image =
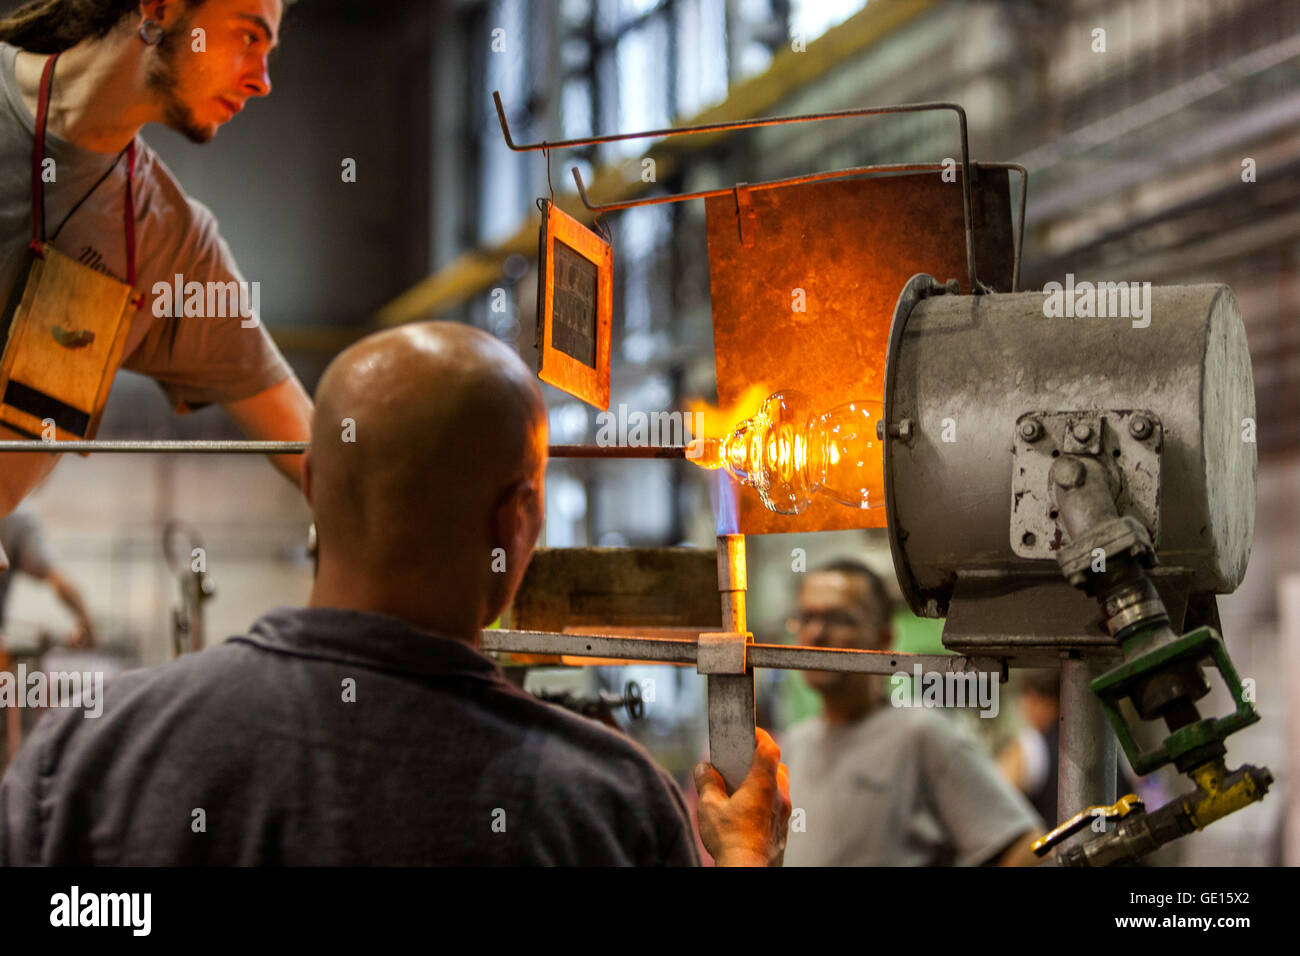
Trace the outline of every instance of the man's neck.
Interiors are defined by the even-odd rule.
[[[143,53],[147,48],[137,40],[113,33],[104,39],[83,41],[60,54],[53,80],[47,127],[50,133],[87,150],[110,154],[120,152],[135,136],[144,124],[161,119],[160,112],[148,87]],[[16,78],[24,102],[35,116],[40,79],[47,56],[21,51],[16,62]]]
[[[823,698],[823,717],[829,726],[848,726],[863,720],[879,706],[881,702],[874,696],[868,695],[841,700]]]
[[[317,572],[308,602],[308,607],[327,607],[387,615],[398,618],[420,630],[477,644],[482,611],[466,598],[472,593],[470,587],[458,588],[438,575],[426,574],[413,578],[398,572],[381,576],[363,574],[360,570],[338,571],[322,562]]]

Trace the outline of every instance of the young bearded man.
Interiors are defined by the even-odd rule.
[[[251,439],[304,441],[310,437],[311,400],[252,309],[245,283],[209,209],[189,197],[139,133],[147,123],[162,123],[200,144],[208,141],[252,99],[270,93],[267,57],[277,44],[283,3],[273,0],[35,0],[0,21],[0,299],[5,324],[12,321],[42,243],[84,268],[127,284],[136,295],[121,313],[128,326],[118,365],[155,378],[178,413],[218,402]],[[0,514],[8,514],[56,463],[57,454],[0,453]],[[215,290],[239,289],[239,308],[214,312],[183,307],[169,294],[179,275],[188,288]],[[272,463],[295,484],[300,483],[300,456],[273,456]],[[46,437],[0,426],[0,439]]]

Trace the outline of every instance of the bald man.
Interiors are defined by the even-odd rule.
[[[0,784],[0,864],[505,864],[690,865],[699,862],[684,802],[674,783],[636,743],[598,724],[537,701],[505,682],[495,664],[476,650],[478,634],[511,600],[533,551],[544,517],[545,409],[533,377],[514,353],[492,337],[464,325],[426,322],[372,335],[338,356],[321,379],[302,479],[318,531],[318,566],[308,608],[276,608],[258,619],[247,634],[160,667],[124,674],[106,685],[99,719],[68,710],[41,721]],[[715,769],[697,767],[701,830],[707,849],[724,865],[759,865],[780,859],[790,807],[784,770],[772,739],[760,731],[754,764],[746,783],[728,799]]]

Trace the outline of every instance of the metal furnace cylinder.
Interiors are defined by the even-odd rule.
[[[1157,568],[1184,573],[1193,592],[1229,593],[1240,583],[1247,565],[1253,533],[1257,455],[1253,437],[1255,405],[1249,353],[1237,301],[1228,286],[1149,287],[1134,289],[1127,317],[1103,288],[1083,317],[1060,316],[1062,301],[1042,292],[972,295],[949,294],[929,276],[916,276],[907,284],[895,310],[887,359],[885,469],[888,527],[900,586],[914,613],[945,616],[960,574],[1015,587],[1061,574],[1051,557],[1023,557],[1013,543],[1013,468],[1019,468],[1017,441],[1034,430],[1022,421],[1027,414],[1147,410],[1164,430],[1153,503],[1158,510]],[[1137,433],[1141,427],[1119,428],[1124,416],[1111,415],[1111,428]],[[1115,445],[1115,466],[1134,468]]]

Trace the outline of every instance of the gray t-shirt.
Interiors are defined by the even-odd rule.
[[[1003,777],[978,742],[952,719],[930,710],[894,707],[885,702],[863,719],[849,726],[829,725],[819,716],[794,726],[781,740],[782,756],[788,767],[792,807],[803,811],[802,832],[792,823],[785,855],[786,866],[887,866],[976,865],[987,863],[1024,833],[1045,829],[1027,800]]]
[[[52,710],[28,737],[0,784],[0,864],[223,865],[693,865],[699,862],[684,799],[672,780],[639,745],[611,729],[537,700],[506,682],[496,664],[461,641],[435,636],[390,616],[328,608],[279,608],[262,616],[245,635],[161,666],[122,674],[103,685],[103,715],[83,718],[81,710]]]
[[[186,195],[156,153],[137,135],[135,185],[137,289],[145,295],[143,307],[134,313],[125,343],[121,367],[155,378],[178,413],[249,397],[287,378],[292,372],[260,321],[255,326],[238,316],[154,316],[154,283],[165,282],[174,288],[177,273],[188,283],[244,281],[210,211]],[[127,159],[122,156],[104,182],[94,186],[116,157],[82,149],[47,132],[45,155],[55,161],[56,182],[45,184],[46,236],[59,251],[92,268],[125,282],[126,258],[123,219]],[[15,79],[16,47],[0,42],[0,309],[5,308],[25,267],[32,227],[31,181],[34,117],[22,98]],[[53,239],[55,231],[91,187],[95,188]]]
[[[10,562],[8,570],[0,572],[0,628],[5,623],[7,600],[12,574],[20,571],[42,580],[49,574],[52,565],[38,521],[26,512],[18,511],[0,519],[0,546]]]

